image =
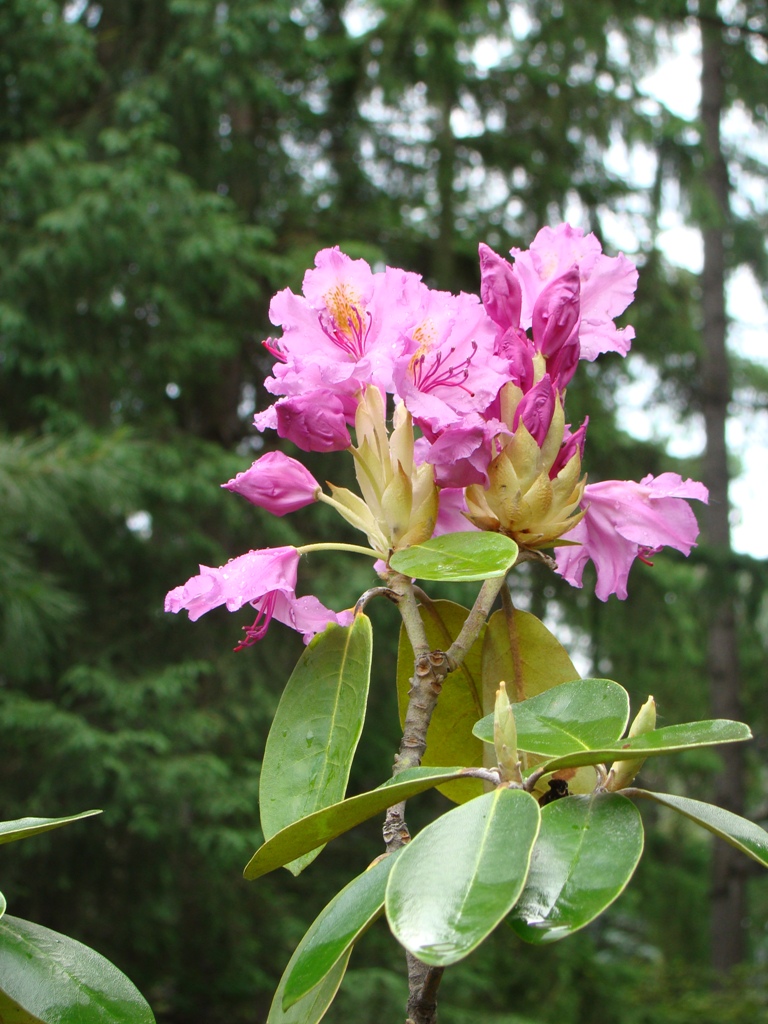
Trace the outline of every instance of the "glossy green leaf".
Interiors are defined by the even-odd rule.
[[[154,1017],[149,1006],[132,982],[104,957],[77,941],[36,924],[6,915],[0,922],[0,977],[5,994],[22,1007],[48,1024],[153,1024]]]
[[[515,542],[502,534],[484,531],[466,531],[452,534],[446,534],[396,552],[391,557],[389,563],[393,569],[405,575],[425,580],[446,581],[479,581],[505,575],[514,564],[518,554],[518,548]]]
[[[468,767],[483,765],[483,743],[472,734],[473,725],[483,714],[481,667],[484,627],[459,669],[447,675],[427,731],[427,748],[421,764],[428,766],[440,766],[461,764]],[[421,605],[420,612],[430,649],[446,651],[459,634],[469,612],[466,608],[445,599]],[[414,654],[405,629],[401,627],[398,651],[397,684],[400,723],[404,723],[410,685],[414,667]],[[483,793],[483,783],[475,779],[463,779],[438,787],[450,800],[460,803]]]
[[[509,922],[520,937],[535,944],[552,942],[565,937],[589,923],[617,898],[632,877],[643,848],[643,830],[639,813],[631,802],[618,794],[603,794],[592,796],[574,796],[552,802],[543,808],[540,834],[535,846],[527,881],[520,899],[510,915]]]
[[[350,627],[330,626],[311,641],[290,677],[277,709],[267,740],[260,779],[259,801],[263,835],[268,839],[295,822],[343,799],[353,759],[364,723],[372,657],[372,633],[370,619],[359,613]],[[287,867],[296,875],[320,853],[321,846],[306,852]]]
[[[577,751],[604,747],[619,740],[626,727],[629,714],[629,700],[627,692],[618,684],[609,680],[585,679],[561,684],[516,705],[515,710],[519,749],[547,757],[557,757]],[[476,724],[474,731],[485,742],[493,743],[493,716],[489,715]]]
[[[3,894],[0,892],[0,919],[4,915],[7,908],[7,903]]]
[[[449,811],[424,829],[404,849],[390,876],[386,897],[386,915],[397,940],[421,960],[432,965],[444,966],[455,962],[470,953],[503,919],[519,897],[527,875],[532,851],[539,828],[540,812],[538,804],[528,793],[518,790],[499,788]]]
[[[30,1013],[19,1004],[0,989],[0,1021],[3,1024],[45,1024],[40,1018]]]
[[[630,760],[640,756],[645,757],[676,753],[694,748],[748,740],[753,736],[745,724],[728,720],[706,720],[698,722],[669,726],[635,737],[627,738],[616,744],[605,745],[593,750],[576,752],[544,762],[548,771],[619,760]]]
[[[0,844],[8,843],[60,827],[79,820],[102,813],[102,810],[91,810],[74,815],[56,818],[49,818],[27,817],[10,821],[0,822]]]
[[[288,964],[273,998],[266,1024],[317,1024],[323,1017],[334,999],[343,979],[352,950],[351,945],[320,983],[303,997],[287,1009],[283,1010],[283,1001],[285,982],[290,975],[297,956],[302,948],[300,944]]]
[[[487,624],[482,655],[482,668],[483,684],[486,700],[491,702],[500,682],[505,681],[510,700],[515,701],[532,697],[562,683],[578,680],[579,675],[565,649],[540,620],[530,613],[515,609],[510,623],[502,608],[491,616]]]
[[[307,994],[326,977],[340,959],[346,958],[353,945],[383,910],[386,887],[390,872],[401,850],[381,859],[343,888],[322,911],[310,927],[297,949],[284,981],[282,1009],[287,1009]]]
[[[762,865],[768,867],[768,832],[747,819],[721,808],[701,801],[670,794],[659,793],[633,788],[631,792],[632,796],[645,798],[670,808],[685,816],[697,824],[713,833]]]
[[[366,820],[384,811],[391,806],[447,781],[461,777],[465,769],[453,768],[411,768],[376,789],[350,798],[318,811],[280,831],[258,849],[244,870],[244,878],[253,880],[322,845]]]

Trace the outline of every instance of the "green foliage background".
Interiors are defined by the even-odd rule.
[[[216,612],[194,624],[162,614],[163,595],[202,563],[217,565],[250,548],[349,535],[325,507],[276,521],[217,488],[250,463],[261,443],[250,427],[253,409],[264,406],[269,297],[285,285],[297,288],[318,247],[337,243],[351,255],[411,268],[439,287],[477,289],[476,244],[527,245],[537,229],[577,202],[598,235],[604,213],[641,203],[649,241],[633,316],[642,360],[606,357],[568,395],[574,421],[590,413],[589,476],[637,478],[678,466],[658,448],[616,432],[617,385],[653,365],[664,397],[685,415],[696,409],[696,281],[669,268],[653,245],[663,176],[680,182],[693,218],[701,201],[696,133],[663,110],[649,110],[636,85],[655,59],[661,31],[685,23],[686,4],[653,0],[518,4],[469,0],[382,0],[378,5],[327,0],[110,0],[105,3],[5,0],[0,5],[0,520],[0,714],[4,743],[0,789],[6,817],[66,814],[101,805],[104,817],[0,851],[1,882],[12,912],[73,935],[111,957],[143,990],[163,1023],[210,1024],[262,1021],[283,966],[315,912],[381,849],[375,823],[335,842],[305,875],[244,883],[239,873],[260,840],[256,807],[260,758],[272,713],[302,644],[278,625],[261,645],[236,656],[231,651],[246,620]],[[637,880],[616,909],[576,939],[540,953],[500,930],[481,952],[447,973],[442,993],[446,1024],[564,1024],[768,1020],[764,983],[766,887],[754,882],[753,959],[732,982],[711,993],[706,966],[707,843],[659,813]],[[619,679],[639,702],[653,692],[668,724],[704,713],[701,552],[689,562],[660,557],[653,572],[633,571],[630,602],[601,605],[539,571],[521,572],[515,598],[538,614],[556,617],[600,672]],[[380,923],[363,941],[328,1021],[361,1023],[401,1016],[405,990],[400,954]],[[379,784],[388,774],[397,739],[395,610],[374,607],[376,646],[372,702],[352,782],[353,792]],[[743,638],[747,720],[764,736],[765,568],[743,556],[729,570]],[[317,553],[302,568],[302,585],[338,608],[351,604],[375,579],[359,560],[342,566]],[[616,132],[659,153],[659,188],[648,198],[606,170],[602,155]],[[742,37],[733,37],[730,90],[764,124],[764,76]],[[734,261],[766,271],[759,211],[748,209],[735,227]],[[710,753],[685,758],[686,793],[705,794],[718,760]],[[739,363],[741,398],[765,405],[765,380]],[[308,462],[321,478],[346,483],[347,464],[329,457]],[[432,816],[443,798],[431,794],[408,808],[413,829]],[[756,811],[768,750],[760,738],[751,751]],[[492,40],[500,58],[490,69],[472,60],[473,46]],[[524,39],[509,31],[512,8],[533,19]],[[754,0],[743,20],[767,28],[765,7]],[[626,39],[627,62],[607,45],[610,32]]]

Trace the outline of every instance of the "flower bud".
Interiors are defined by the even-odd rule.
[[[639,759],[615,761],[612,765],[608,775],[605,788],[610,791],[617,791],[630,785],[637,775],[646,759],[638,758]],[[641,708],[630,727],[628,737],[632,738],[655,730],[656,722],[656,705],[653,696],[650,696]]]
[[[433,465],[423,462],[417,465],[414,456],[414,438],[412,417],[402,402],[395,407],[391,435],[386,429],[386,399],[377,387],[369,386],[358,406],[355,423],[357,446],[352,448],[359,487],[375,526],[366,530],[373,546],[384,553],[422,542],[432,536],[438,513],[438,491],[435,484]],[[340,489],[334,489],[334,497],[340,497]]]
[[[555,476],[570,460],[577,451],[583,460],[587,427],[589,423],[588,415],[575,432],[571,432],[570,425],[565,425],[563,441],[550,473],[551,477]]]
[[[494,712],[494,743],[497,761],[501,774],[502,781],[523,784],[517,747],[517,733],[513,709],[508,697],[504,681],[501,681],[497,691]]]
[[[242,496],[257,507],[263,508],[277,516],[281,516],[299,509],[316,501],[320,486],[310,472],[299,462],[281,452],[269,452],[255,461],[250,468],[221,486]]]
[[[516,429],[521,420],[538,445],[542,445],[552,423],[556,400],[556,394],[552,386],[549,376],[545,375],[538,383],[525,394],[518,405],[514,415],[513,424],[513,429]]]
[[[347,449],[352,442],[347,428],[344,405],[340,397],[331,392],[314,391],[304,395],[295,396],[275,402],[276,423],[278,435],[291,441],[304,451],[328,452]]]
[[[481,298],[488,316],[504,330],[519,327],[522,302],[522,291],[511,264],[505,259],[499,256],[482,242],[479,247],[481,275]]]
[[[549,283],[537,298],[532,315],[532,333],[535,347],[548,359],[555,355],[571,338],[578,328],[580,317],[580,276],[575,263],[567,272]]]
[[[510,327],[495,341],[494,354],[507,361],[509,379],[517,385],[524,391],[528,391],[533,386],[535,378],[534,359],[536,352],[532,343],[520,328]]]
[[[552,388],[547,376],[525,396],[511,384],[503,389],[500,403],[503,421],[514,423],[514,434],[488,466],[489,487],[484,490],[479,484],[466,487],[467,517],[479,529],[501,531],[522,546],[533,550],[552,546],[554,541],[574,528],[585,514],[580,504],[586,481],[581,478],[581,450],[577,443],[570,458],[554,473],[563,442],[565,427],[562,401]]]

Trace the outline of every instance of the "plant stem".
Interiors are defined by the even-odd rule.
[[[361,554],[368,556],[372,556],[377,559],[383,557],[378,553],[374,549],[352,544],[340,542],[319,542],[301,546],[296,549],[300,555],[316,551],[337,550]]]
[[[402,738],[393,769],[393,777],[408,768],[419,766],[426,750],[427,730],[446,676],[460,666],[476,639],[504,582],[504,577],[485,581],[459,635],[446,652],[430,649],[412,581],[407,577],[393,573],[389,580],[389,589],[395,595],[404,626],[414,652],[414,671],[411,679]],[[437,992],[444,968],[430,967],[406,950],[409,986],[408,1024],[437,1024]],[[397,850],[411,839],[404,816],[405,801],[388,808],[383,828],[383,836],[388,853]]]
[[[416,992],[415,997],[410,997],[407,1006],[408,1019],[406,1024],[434,1024],[437,1019],[437,991],[444,971],[443,967],[427,966],[413,957],[414,964],[423,970],[411,972],[411,965],[409,961],[409,982],[415,983],[411,990]]]
[[[363,612],[369,601],[378,596],[383,596],[397,603],[398,598],[389,587],[382,586],[371,588],[363,593],[356,603],[354,610],[356,614]]]
[[[505,584],[505,576],[486,580],[483,584],[474,605],[461,630],[459,635],[451,645],[447,653],[451,672],[460,666],[477,638],[500,591]]]
[[[415,655],[414,675],[411,679],[409,700],[400,748],[394,759],[393,777],[407,768],[419,765],[426,746],[426,731],[447,670],[441,672],[442,665],[432,665],[429,645],[410,579],[400,574],[393,573],[390,582],[390,590],[395,594],[401,617]],[[383,829],[383,835],[388,853],[392,852],[408,842],[410,837],[404,818],[405,801],[388,808]],[[435,652],[444,660],[443,652]]]
[[[415,589],[409,578],[399,574],[393,573],[390,582],[390,588],[397,597],[398,608],[407,634],[417,660],[429,653],[430,647],[415,595]]]

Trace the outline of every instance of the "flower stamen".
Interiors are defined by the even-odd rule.
[[[262,341],[262,346],[276,358],[283,363],[287,363],[288,358],[281,344],[281,340],[270,337]]]
[[[458,387],[472,397],[474,393],[464,385],[470,373],[470,366],[478,348],[477,343],[473,341],[471,354],[465,359],[453,365],[450,364],[450,357],[456,352],[456,347],[452,345],[447,354],[441,351],[437,353],[431,366],[425,370],[426,352],[422,351],[416,354],[410,363],[416,387],[420,392],[427,393],[439,387]]]
[[[242,627],[246,636],[233,650],[238,652],[259,642],[266,634],[273,616],[278,591],[272,591],[266,595],[255,619],[251,626]]]
[[[658,549],[643,548],[638,551],[637,557],[645,564],[653,568],[653,563],[648,556],[655,554]]]
[[[370,312],[365,311],[366,324],[357,306],[351,305],[346,315],[346,325],[342,327],[333,315],[326,313],[318,313],[318,320],[321,330],[334,344],[357,361],[365,355],[368,337],[371,329],[372,319]]]

